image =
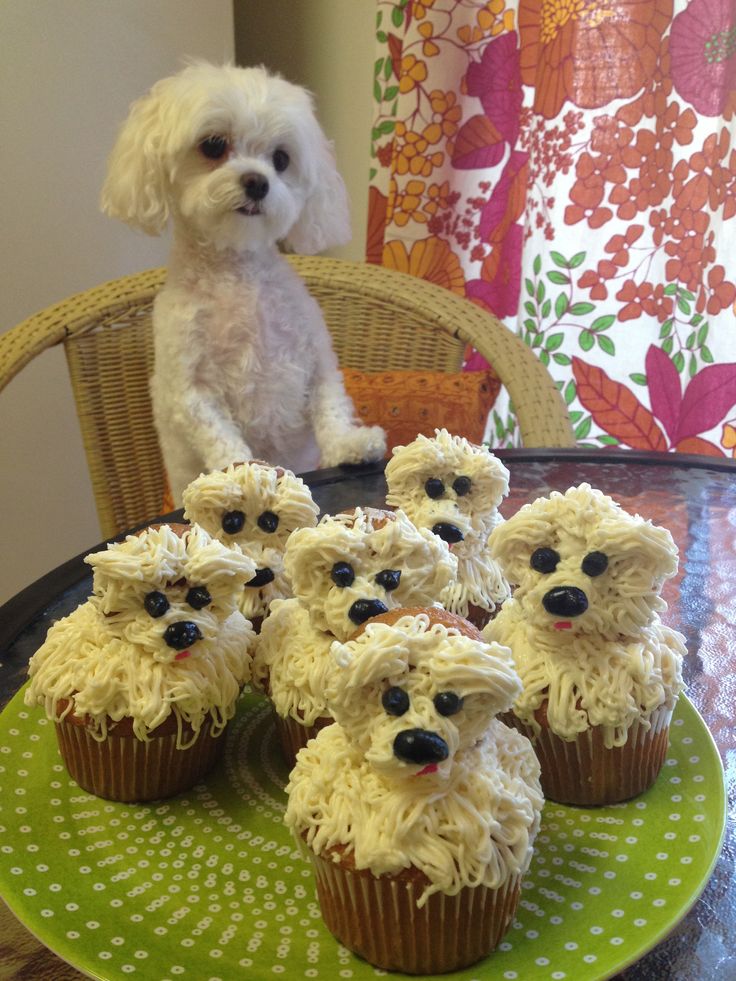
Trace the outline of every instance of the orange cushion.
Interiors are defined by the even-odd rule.
[[[500,382],[493,371],[446,372],[400,371],[365,372],[346,368],[343,372],[346,389],[353,401],[358,415],[364,423],[381,425],[386,431],[388,456],[393,446],[411,443],[419,433],[431,438],[437,428],[445,428],[454,435],[460,435],[476,443],[482,442],[488,415],[500,390]]]

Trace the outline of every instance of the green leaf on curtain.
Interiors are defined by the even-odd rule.
[[[605,435],[599,435],[597,438],[600,443],[607,445],[620,445],[620,441],[615,437],[607,434]]]
[[[559,253],[553,250],[550,254],[553,261],[558,267],[567,269],[569,265],[567,260]]]
[[[687,299],[681,294],[677,299],[677,306],[680,311],[685,314],[689,316],[692,310],[691,306]]]
[[[541,260],[541,256],[537,255],[533,261],[533,270],[534,274],[538,276],[541,270],[541,266],[542,264]]]
[[[387,81],[389,79],[393,71],[393,63],[391,58],[387,58],[385,62],[384,69],[384,77]]]
[[[534,297],[535,295],[535,290],[534,285],[531,279],[525,277],[525,287],[527,292],[529,296]]]
[[[542,350],[539,355],[539,360],[546,366],[548,366],[550,360],[549,355],[546,350]]]
[[[707,346],[703,345],[700,353],[703,361],[707,363],[713,363],[714,359],[712,354],[710,350]]]
[[[388,40],[388,36],[385,32],[381,31],[377,31],[376,37],[378,42],[382,44],[386,44]]]
[[[536,333],[537,329],[536,322],[531,319],[525,319],[523,324],[526,329],[532,333]]]
[[[703,345],[708,335],[709,329],[709,325],[706,321],[700,328],[698,332],[697,339],[697,345],[699,346]],[[695,323],[695,318],[693,318],[693,323]]]
[[[571,306],[569,311],[572,316],[581,316],[593,312],[595,309],[595,305],[588,302],[579,302]]]
[[[404,18],[403,11],[400,7],[395,7],[392,9],[391,16],[392,22],[395,27],[398,28],[402,26]]]
[[[369,173],[369,182],[373,181],[377,174],[377,168],[370,168]]]
[[[570,405],[574,399],[576,395],[576,386],[575,381],[571,379],[567,384],[564,390],[563,396],[566,404]]]
[[[646,387],[647,385],[647,378],[645,374],[641,373],[631,373],[629,377],[631,381],[638,385]]]
[[[663,323],[660,329],[659,338],[662,339],[669,336],[672,330],[674,321],[671,319],[666,319]]]
[[[594,345],[594,335],[586,329],[581,332],[579,339],[579,344],[582,350],[586,352],[590,351]]]
[[[399,91],[399,87],[395,85],[387,87],[384,93],[383,98],[384,101],[389,101],[396,98]]]
[[[544,347],[546,351],[551,352],[555,351],[562,345],[564,338],[564,334],[561,332],[550,336],[546,339]]]
[[[592,425],[592,416],[588,416],[575,428],[574,433],[577,440],[583,439],[589,435]]]
[[[677,284],[668,284],[663,288],[664,295],[672,296],[676,294],[678,289]]]
[[[525,301],[524,306],[525,311],[533,318],[536,314],[536,308],[534,304],[529,301]]]
[[[608,336],[597,334],[596,337],[600,348],[606,353],[612,356],[615,356],[615,346],[613,341]]]
[[[382,22],[383,16],[383,11],[379,9],[377,13],[376,24],[376,25],[377,30],[380,26]]]
[[[555,303],[555,313],[558,318],[562,317],[566,311],[568,307],[568,299],[566,295],[561,293],[559,294]]]
[[[386,135],[394,132],[395,126],[395,120],[383,120],[377,128],[379,135]]]
[[[685,364],[685,360],[684,356],[680,350],[672,357],[672,361],[676,368],[678,372],[682,372],[684,368]]]
[[[543,281],[540,280],[537,285],[536,292],[536,298],[539,303],[544,299],[545,295],[545,287]]]
[[[594,332],[603,331],[607,330],[612,326],[616,319],[615,315],[605,315],[595,319],[589,329]]]
[[[670,336],[665,339],[665,340],[662,346],[662,350],[669,355],[671,354],[674,346],[674,339]]]
[[[582,417],[583,413],[579,410],[574,410],[569,412],[570,421],[574,424],[579,421]]]
[[[567,355],[560,352],[553,354],[553,359],[556,364],[563,366],[569,366],[571,363],[571,358]]]
[[[374,99],[377,103],[381,101],[381,89],[378,81],[374,81],[374,86],[373,93]]]
[[[549,281],[557,285],[569,285],[571,281],[570,277],[558,272],[554,270],[546,274]]]
[[[544,302],[541,310],[542,318],[545,319],[549,317],[551,310],[551,300],[547,298]]]
[[[696,332],[694,331],[689,334],[685,344],[686,349],[690,350],[694,346],[696,339]]]
[[[569,266],[571,268],[576,268],[580,266],[583,262],[586,256],[586,252],[580,252],[575,255],[570,259]]]
[[[688,373],[690,378],[694,377],[697,372],[697,359],[695,355],[691,353],[688,366]]]
[[[378,77],[383,67],[385,58],[378,58],[374,65],[374,77]]]

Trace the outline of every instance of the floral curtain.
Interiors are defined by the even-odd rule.
[[[550,370],[569,407],[579,443],[736,456],[736,3],[724,0],[377,0],[377,57],[374,67],[374,117],[367,259],[427,278],[490,309],[523,338]],[[497,446],[516,442],[516,424],[508,407],[496,403],[491,434]],[[482,367],[476,354],[465,367]]]

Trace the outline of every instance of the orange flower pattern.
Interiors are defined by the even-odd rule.
[[[377,55],[367,258],[440,284],[491,309],[532,348],[554,376],[570,410],[578,440],[588,446],[632,445],[736,455],[736,273],[728,260],[736,247],[736,9],[728,0],[377,0]],[[501,446],[519,442],[513,413],[500,397],[492,415],[492,439]],[[484,368],[483,361],[471,353],[466,368]]]

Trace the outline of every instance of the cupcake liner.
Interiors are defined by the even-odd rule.
[[[500,610],[500,606],[492,611],[486,608],[469,603],[465,618],[479,630],[482,630],[491,620],[495,618],[497,614]]]
[[[289,769],[292,769],[296,761],[296,756],[300,749],[323,728],[333,723],[334,719],[330,716],[318,718],[313,725],[308,726],[291,717],[283,717],[276,714],[276,727],[281,747]]]
[[[445,973],[471,965],[489,954],[498,944],[512,922],[520,895],[521,875],[512,876],[501,888],[465,887],[454,896],[434,892],[420,909],[416,904],[429,882],[418,869],[410,868],[396,875],[376,877],[366,870],[356,870],[323,857],[312,854],[320,906],[326,926],[339,942],[378,968],[418,975]]]
[[[592,727],[568,742],[543,725],[538,735],[512,713],[503,713],[499,718],[525,735],[531,740],[540,764],[542,790],[547,799],[560,803],[581,806],[592,806],[617,803],[637,796],[653,785],[666,758],[672,709],[660,708],[650,716],[651,728],[647,729],[635,721],[631,727],[625,744],[609,748],[605,747],[602,726]]]
[[[146,742],[128,733],[116,734],[114,727],[103,741],[96,740],[82,723],[67,718],[55,725],[60,752],[69,773],[82,789],[99,797],[128,803],[167,798],[182,792],[200,781],[211,769],[219,757],[225,742],[211,734],[211,719],[205,720],[194,743],[186,749],[177,749],[177,731],[154,735]]]

